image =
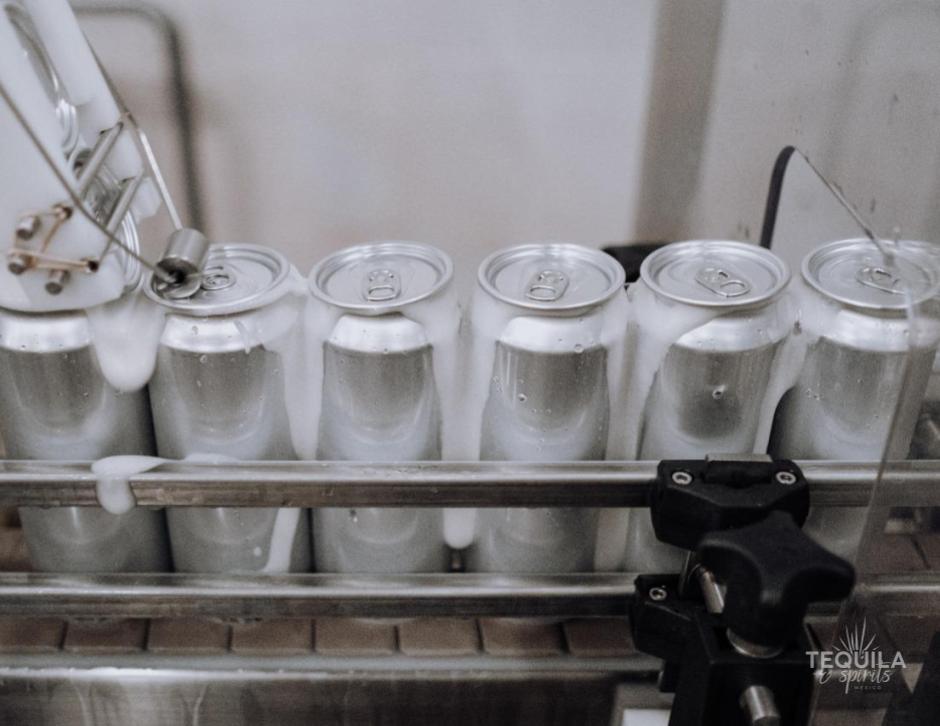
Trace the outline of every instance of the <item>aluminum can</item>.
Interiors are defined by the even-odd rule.
[[[300,304],[295,294],[298,275],[284,257],[271,249],[250,245],[223,245],[211,247],[202,275],[183,287],[162,289],[153,279],[147,293],[167,310],[150,389],[158,453],[171,458],[218,456],[246,460],[274,460],[295,458],[285,400],[285,361],[273,341],[296,330]],[[279,572],[308,570],[310,564],[309,517],[303,509],[213,507],[168,508],[167,515],[175,569],[186,572]]]
[[[8,458],[21,459],[93,460],[118,454],[155,454],[147,391],[121,392],[111,386],[103,375],[94,346],[92,329],[84,311],[29,313],[0,309],[0,430]],[[112,514],[98,507],[68,507],[46,508],[22,507],[19,512],[32,564],[38,570],[68,572],[121,572],[166,571],[169,567],[169,551],[163,510],[135,508],[125,514]]]
[[[435,346],[456,346],[458,314],[451,287],[453,272],[451,259],[435,247],[409,242],[381,242],[346,248],[322,260],[310,273],[309,285],[316,302],[332,310],[327,329],[319,332],[323,350],[313,352],[323,357],[322,393],[317,450],[318,459],[386,462],[441,459],[442,449],[441,401],[438,385],[442,372],[435,370]],[[443,540],[441,511],[435,508],[324,508],[313,510],[314,554],[317,571],[371,573],[443,571],[449,565],[449,552]],[[432,316],[456,322],[439,337],[428,326]],[[442,309],[453,304],[454,311]]]
[[[484,368],[476,373],[487,381],[481,421],[479,456],[481,460],[558,461],[605,459],[612,406],[607,366],[612,355],[602,330],[617,329],[622,340],[626,321],[608,321],[610,301],[624,295],[624,271],[614,259],[599,251],[572,244],[556,243],[518,246],[492,254],[479,266],[479,287],[471,313],[473,345],[488,352],[474,356],[474,364]],[[494,572],[559,572],[592,570],[599,510],[590,508],[497,508],[478,510],[475,537],[466,554],[468,570]]]
[[[887,264],[881,252],[867,239],[851,239],[830,243],[815,250],[803,260],[800,284],[794,286],[799,299],[805,354],[796,384],[784,395],[776,414],[770,449],[775,457],[801,459],[880,460],[884,452],[889,459],[906,459],[936,353],[936,341],[908,350],[910,326],[907,317],[909,300],[929,324],[935,320],[938,276],[936,263],[924,249],[903,242],[892,264]],[[851,559],[857,550],[867,512],[865,508],[823,508],[812,510],[803,529],[833,552]],[[906,356],[911,356],[908,386],[902,390]],[[897,421],[891,424],[897,409]]]
[[[637,356],[633,376],[649,382],[647,391],[631,390],[631,394],[643,405],[638,438],[638,458],[642,460],[701,458],[710,454],[749,454],[766,443],[757,441],[762,415],[769,420],[771,411],[764,401],[772,393],[775,358],[793,326],[793,311],[783,298],[791,274],[786,264],[770,252],[755,245],[731,241],[705,240],[672,243],[651,254],[642,264],[637,288],[630,291],[634,301],[643,295],[647,304],[637,308]],[[647,509],[635,509],[630,512],[626,568],[637,571],[671,570],[681,566],[683,551],[656,541]]]

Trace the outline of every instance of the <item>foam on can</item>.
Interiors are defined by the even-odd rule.
[[[312,271],[308,282],[313,296],[308,313],[308,379],[321,393],[315,407],[316,455],[319,459],[370,461],[408,461],[441,459],[447,445],[447,421],[454,416],[456,345],[460,315],[452,287],[452,260],[435,247],[407,242],[381,242],[347,248],[324,259]],[[443,536],[440,509],[363,507],[354,509],[324,508],[313,511],[315,559],[317,570],[347,572],[409,572],[442,571],[450,562]]]
[[[221,457],[246,460],[295,459],[287,413],[285,371],[289,363],[281,352],[284,340],[296,335],[303,303],[299,275],[281,254],[267,248],[249,245],[212,246],[203,273],[179,287],[163,287],[153,278],[147,294],[166,310],[166,321],[157,354],[156,368],[149,387],[159,455],[172,458]],[[176,570],[193,572],[302,571],[310,567],[309,522],[305,509],[285,508],[170,508],[167,514]]]
[[[776,415],[769,449],[774,456],[798,459],[880,460],[884,453],[890,459],[906,458],[934,361],[937,344],[937,296],[940,285],[937,263],[924,243],[898,243],[893,260],[889,260],[867,239],[851,239],[830,243],[815,250],[802,261],[802,278],[793,284],[800,305],[800,340],[802,360],[795,383],[783,397]],[[852,559],[857,549],[867,511],[863,508],[830,508],[813,510],[803,529],[836,553]],[[901,390],[906,357],[911,356],[907,389]],[[911,327],[909,315],[916,314],[915,327]],[[891,428],[895,409],[899,417]]]
[[[464,410],[466,458],[490,460],[553,461],[602,459],[611,454],[612,428],[622,405],[626,305],[623,270],[615,260],[599,251],[571,244],[553,243],[524,245],[497,252],[481,263],[472,311],[469,347],[470,371]],[[467,555],[468,569],[480,571],[543,572],[590,570],[594,565],[598,510],[583,508],[513,508],[478,510]]]
[[[765,451],[773,409],[789,382],[793,365],[785,344],[796,314],[785,293],[791,275],[785,263],[770,252],[755,245],[729,241],[690,241],[669,244],[643,260],[639,282],[630,288],[636,344],[628,406],[629,448],[640,460],[699,458],[712,454],[746,454]],[[668,570],[681,566],[682,552],[656,541],[647,510],[630,512],[626,568],[638,571]]]
[[[8,458],[84,460],[119,454],[153,455],[154,440],[146,389],[119,391],[104,376],[86,311],[27,313],[0,309],[0,429]],[[169,566],[169,552],[163,511],[136,507],[118,515],[97,507],[68,507],[48,508],[24,507],[19,510],[32,564],[38,570],[69,572],[120,572],[165,571]]]

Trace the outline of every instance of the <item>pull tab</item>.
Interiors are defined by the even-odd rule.
[[[891,272],[882,267],[874,266],[866,266],[858,270],[856,277],[857,281],[866,286],[885,292],[892,294],[903,294],[903,281]]]
[[[396,270],[388,268],[380,268],[370,271],[363,280],[363,295],[368,302],[383,302],[393,300],[399,297],[401,293],[400,277]]]
[[[745,280],[733,276],[723,268],[707,267],[697,271],[694,280],[715,294],[727,298],[734,298],[747,294],[751,289],[751,285]]]
[[[539,302],[552,302],[561,298],[568,287],[568,278],[563,272],[555,270],[544,270],[537,273],[529,282],[525,294],[528,299]]]
[[[210,291],[217,291],[229,288],[235,284],[235,279],[231,273],[222,266],[214,266],[204,270],[200,286],[203,290]]]

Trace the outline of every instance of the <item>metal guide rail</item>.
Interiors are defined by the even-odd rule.
[[[0,573],[0,616],[182,617],[201,616],[236,618],[348,616],[388,617],[425,615],[586,617],[624,615],[634,592],[635,572],[543,575],[448,574],[394,575],[344,575],[315,573],[280,575],[97,574]],[[460,506],[485,507],[532,506],[647,507],[647,490],[656,479],[658,462],[584,462],[544,464],[493,462],[430,462],[399,464],[336,462],[251,462],[212,464],[171,461],[127,479],[138,506],[238,506],[255,507]],[[0,506],[95,506],[97,477],[87,462],[17,461],[0,461]],[[813,506],[867,506],[879,474],[875,462],[798,462],[811,488]],[[940,460],[889,462],[879,484],[878,501],[895,506],[940,506]],[[871,577],[856,588],[857,598],[903,610],[940,611],[940,572]]]
[[[468,573],[389,575],[344,575],[311,573],[283,575],[90,574],[0,573],[0,616],[59,617],[171,618],[175,617],[270,618],[360,617],[371,618],[426,617],[540,617],[563,618],[625,616],[635,592],[634,582],[638,573],[597,573],[541,575],[503,575]],[[940,611],[940,573],[936,572],[877,576],[857,586],[855,595],[864,605],[894,612],[919,613]],[[810,611],[818,615],[836,615],[835,604],[817,604]]]
[[[285,507],[364,506],[401,507],[498,507],[526,506],[647,507],[646,492],[656,478],[658,461],[614,461],[561,463],[459,462],[375,463],[324,461],[265,461],[212,464],[169,461],[149,471],[126,477],[138,507],[188,506]],[[0,506],[98,506],[96,487],[98,476],[91,471],[91,462],[0,460]],[[812,489],[813,506],[867,506],[879,474],[877,462],[796,461]],[[887,462],[879,487],[879,500],[894,506],[940,506],[940,459]]]

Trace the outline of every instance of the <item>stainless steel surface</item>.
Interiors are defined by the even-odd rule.
[[[889,266],[868,240],[845,240],[820,247],[804,259],[802,273],[805,284],[794,287],[803,311],[803,334],[807,337],[805,357],[796,383],[784,396],[777,411],[769,449],[776,457],[879,460],[890,442],[887,458],[907,457],[936,353],[936,342],[927,348],[909,347],[907,305],[935,296],[940,279],[932,256],[920,248],[902,249],[903,253]],[[822,544],[843,557],[854,558],[865,522],[864,511],[812,510],[803,528]]]
[[[739,700],[740,705],[747,715],[751,726],[780,726],[780,715],[775,703],[773,692],[765,686],[753,685],[746,688],[742,693]]]
[[[101,372],[93,345],[88,319],[83,312],[31,314],[0,310],[0,429],[8,457],[27,459],[97,458],[117,454],[151,454],[155,450],[146,389],[124,394],[111,387]],[[26,507],[21,510],[24,531],[35,568],[62,571],[117,570],[165,570],[169,564],[163,512],[141,509],[115,516],[95,507],[46,510]],[[97,504],[92,485],[92,504]]]
[[[568,574],[536,576],[478,574],[338,575],[327,574],[255,575],[62,575],[23,573],[0,573],[0,615],[40,617],[46,615],[108,617],[160,617],[285,618],[339,616],[382,618],[429,616],[488,616],[567,617],[622,616],[633,593],[634,574]]]
[[[647,507],[647,490],[655,479],[658,461],[631,461],[534,463],[516,462],[439,462],[393,463],[316,461],[249,461],[229,463],[168,462],[148,472],[127,477],[139,507],[184,506],[279,506],[488,507],[543,506]],[[0,465],[0,506],[96,506],[95,481],[88,461],[39,461],[1,460]],[[811,487],[813,505],[866,507],[877,476],[877,462],[797,461]],[[881,487],[894,506],[940,506],[940,460],[912,460],[889,462]]]
[[[624,272],[617,262],[601,252],[569,243],[518,246],[492,254],[480,265],[478,278],[481,290],[492,299],[485,304],[502,304],[506,311],[521,307],[528,316],[508,320],[504,330],[495,332],[494,360],[486,362],[489,384],[483,413],[479,455],[482,460],[568,461],[605,459],[611,411],[608,380],[608,350],[595,339],[587,346],[578,336],[580,320],[572,314],[600,315],[604,303],[623,289]],[[466,554],[467,569],[488,572],[563,572],[592,570],[599,512],[589,508],[526,509],[482,510],[477,516],[475,537]],[[483,317],[483,303],[478,300],[476,311]]]
[[[152,617],[288,618],[341,616],[387,618],[424,616],[527,617],[575,617],[622,616],[627,610],[637,573],[568,573],[537,575],[515,575],[487,573],[380,575],[346,574],[225,575],[149,574],[69,574],[0,572],[0,615],[7,617]],[[895,615],[925,616],[940,611],[940,571],[876,575],[856,586],[855,595],[862,605]],[[829,602],[811,606],[813,614],[835,615],[838,606]]]
[[[430,333],[412,312],[417,303],[443,294],[451,283],[452,265],[450,258],[435,248],[414,243],[386,242],[346,248],[322,260],[310,274],[310,289],[316,297],[343,311],[331,330],[316,331],[324,338],[322,395],[317,456],[322,459],[388,461],[415,461],[440,459],[442,443],[442,420]],[[446,569],[450,555],[443,538],[441,511],[432,509],[367,507],[354,509],[320,508],[312,511],[315,568],[327,572],[439,572]],[[446,316],[446,300],[438,299],[434,301]],[[452,341],[436,341],[443,345],[456,345],[456,325]]]
[[[609,726],[617,684],[630,680],[630,674],[611,666],[588,669],[542,666],[510,659],[505,667],[482,667],[446,659],[444,664],[426,663],[420,670],[399,668],[379,662],[366,669],[312,664],[308,672],[274,671],[261,666],[239,671],[209,671],[173,664],[155,670],[143,668],[77,670],[51,667],[40,671],[14,667],[0,668],[0,719],[9,724],[134,724],[138,726],[176,726],[183,723],[204,726],[342,726],[380,723],[386,726],[426,724],[509,726],[550,723],[559,726]]]
[[[163,289],[148,288],[148,294],[166,307],[168,314],[149,388],[159,455],[180,458],[194,455],[238,458],[286,460],[294,458],[285,398],[284,363],[281,354],[264,346],[259,336],[275,332],[267,329],[268,315],[277,314],[276,306],[283,308],[286,324],[296,317],[285,297],[289,263],[279,254],[256,246],[213,246],[195,290]],[[276,509],[193,508],[184,510],[173,508],[166,512],[176,570],[190,572],[256,571],[267,568],[277,571],[308,569],[310,561],[309,520],[306,512],[280,512]],[[289,526],[276,528],[279,516]],[[275,534],[288,541],[274,542]]]

